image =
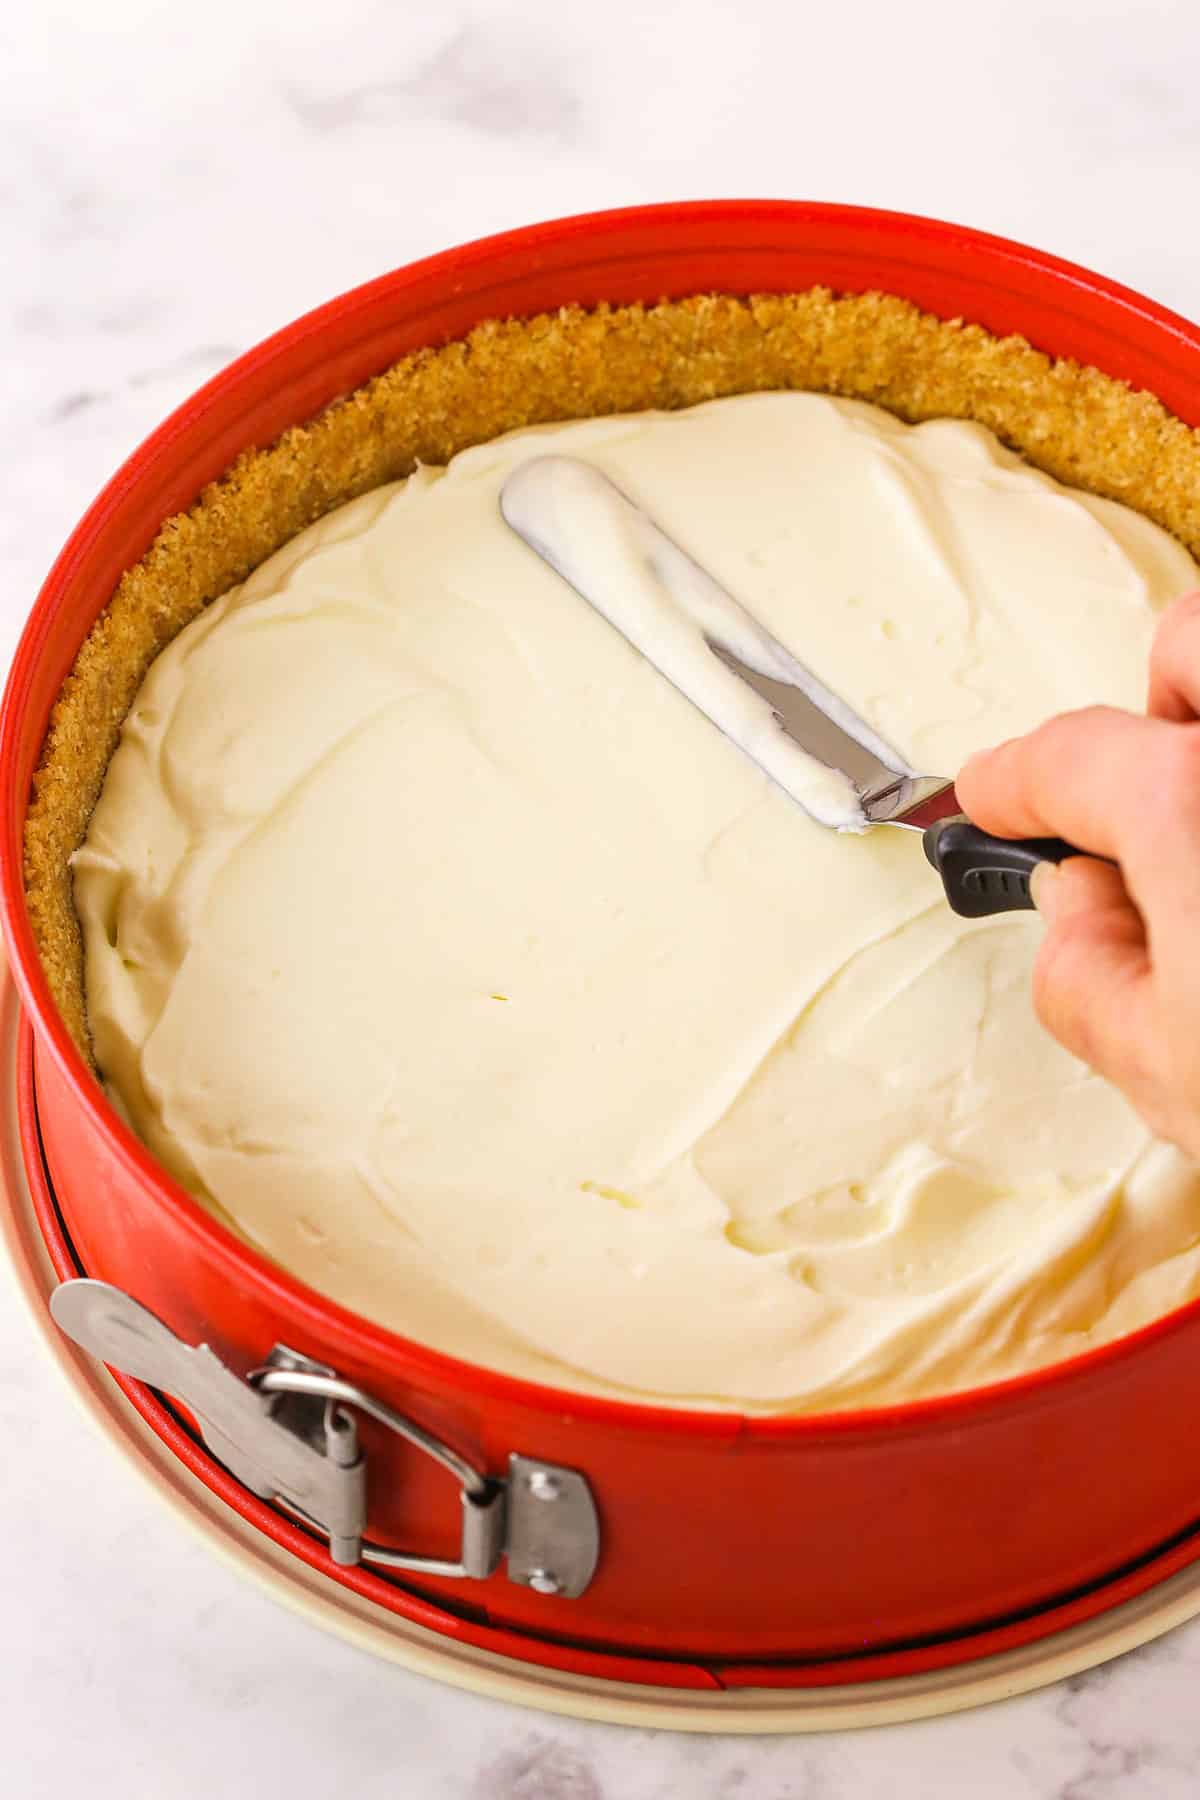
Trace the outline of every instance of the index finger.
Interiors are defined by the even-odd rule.
[[[1153,716],[1177,722],[1187,722],[1200,718],[1200,589],[1180,597],[1167,608],[1158,623],[1151,652],[1147,712]]]
[[[1168,802],[1182,764],[1180,737],[1197,729],[1098,706],[1053,718],[1027,735],[970,758],[955,783],[960,803],[975,824],[1003,837],[1054,836],[1065,838],[1084,852],[1121,861],[1137,857],[1138,844],[1145,841],[1147,822]],[[1200,761],[1193,743],[1187,751],[1196,775],[1196,795],[1200,802]]]

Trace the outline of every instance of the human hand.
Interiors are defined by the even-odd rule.
[[[1033,1000],[1040,1021],[1065,1047],[1121,1089],[1153,1131],[1200,1159],[1200,591],[1185,596],[1164,613],[1153,644],[1146,717],[1101,706],[1058,716],[1029,734],[971,758],[955,782],[960,803],[974,823],[1001,836],[1061,836],[1090,853],[1036,869],[1031,891],[1047,928],[1034,968]]]

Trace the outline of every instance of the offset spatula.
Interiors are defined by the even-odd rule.
[[[887,824],[921,832],[926,856],[941,877],[949,904],[968,918],[1032,907],[1029,879],[1039,861],[1057,862],[1078,852],[1060,839],[1001,840],[978,829],[959,811],[952,780],[917,773],[834,693],[829,690],[595,466],[574,458],[547,455],[520,466],[505,481],[500,500],[502,515],[513,530],[819,822],[850,832]]]

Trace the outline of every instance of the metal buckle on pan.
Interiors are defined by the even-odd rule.
[[[63,1282],[51,1296],[51,1314],[67,1336],[111,1367],[174,1396],[193,1414],[204,1442],[218,1460],[255,1495],[273,1502],[328,1538],[331,1561],[341,1566],[359,1565],[470,1579],[486,1579],[507,1559],[507,1579],[546,1595],[574,1598],[587,1588],[598,1561],[600,1527],[587,1479],[577,1471],[513,1453],[506,1478],[490,1477],[425,1429],[328,1367],[278,1344],[262,1366],[241,1379],[204,1344],[187,1345],[130,1295],[108,1284],[85,1278]],[[370,1416],[442,1465],[460,1483],[461,1535],[457,1561],[394,1550],[364,1539],[367,1511],[367,1462],[352,1409]]]

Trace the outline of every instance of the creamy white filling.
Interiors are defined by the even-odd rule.
[[[950,915],[916,837],[883,828],[848,837],[814,822],[502,523],[497,495],[509,472],[551,450],[601,468],[774,637],[919,770],[952,774],[968,752],[1077,703],[1141,705],[1154,612],[1198,577],[1181,547],[1128,509],[1060,488],[968,423],[906,425],[858,402],[787,393],[515,434],[351,504],[304,533],[184,631],[154,665],[131,712],[75,869],[93,1039],[112,1093],[157,1156],[262,1249],[330,1296],[424,1342],[510,1371],[593,1390],[750,1406],[861,1404],[950,1388],[1026,1369],[1110,1337],[1200,1292],[1200,1189],[1185,1159],[1152,1141],[1122,1100],[1039,1031],[1027,995],[1039,926],[1026,916],[968,924]]]
[[[819,822],[842,830],[862,830],[866,823],[858,791],[846,771],[817,760],[781,729],[772,705],[712,653],[714,642],[733,652],[746,667],[806,694],[873,756],[898,773],[912,774],[895,751],[869,730],[792,655],[593,464],[564,455],[546,455],[522,463],[503,485],[500,508],[507,521],[676,686]]]

